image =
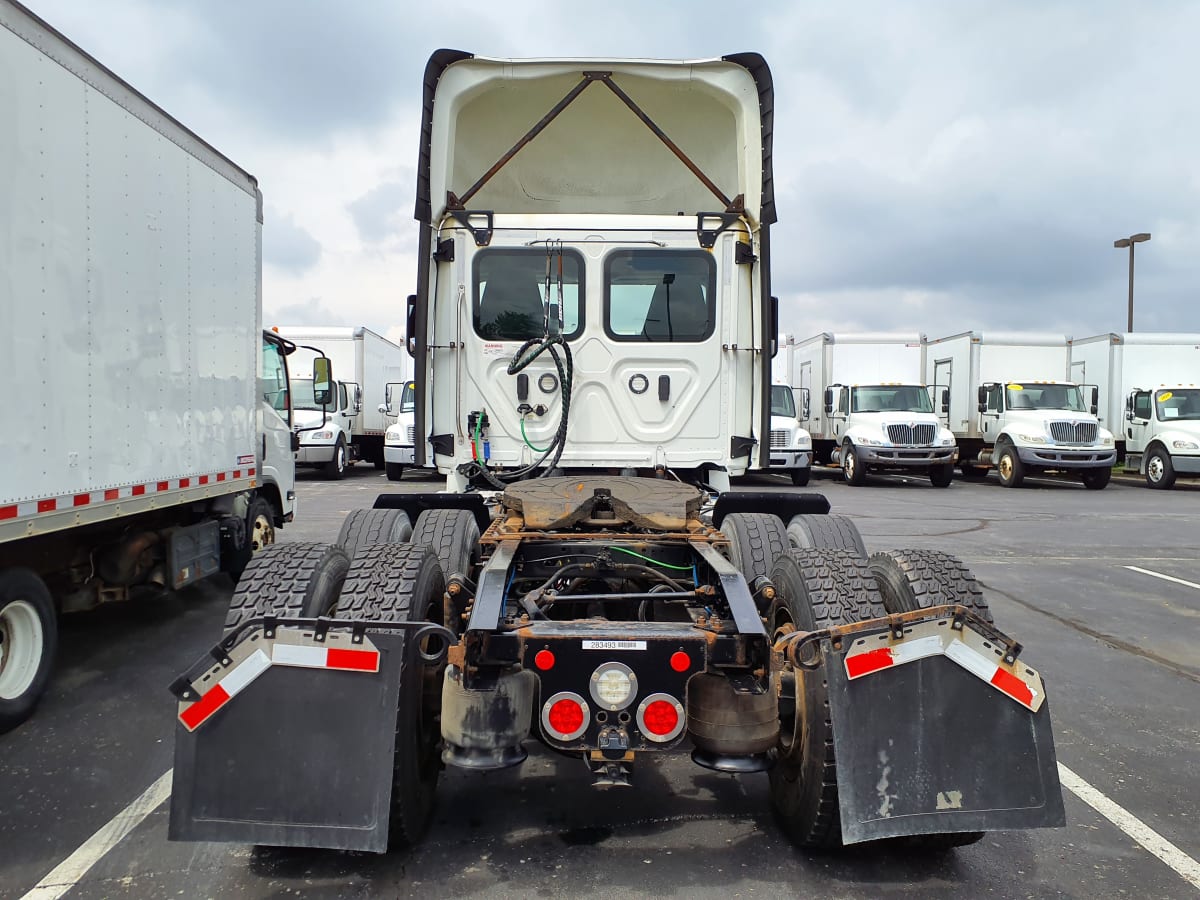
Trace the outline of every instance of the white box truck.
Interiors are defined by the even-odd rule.
[[[409,381],[402,384],[388,384],[384,403],[379,408],[379,412],[396,416],[396,421],[387,426],[384,439],[384,456],[386,477],[393,482],[401,480],[405,468],[412,467],[415,460],[415,381]]]
[[[299,375],[293,375],[292,386],[297,431],[300,441],[297,465],[321,468],[328,477],[341,478],[348,466],[358,461],[369,461],[378,469],[385,468],[384,439],[386,430],[395,416],[388,413],[386,400],[390,384],[402,389],[404,381],[405,350],[366,327],[281,326],[273,330],[298,345]],[[332,403],[324,405],[314,402],[311,380],[306,378],[303,363],[320,353],[328,357],[337,379]]]
[[[928,379],[947,386],[950,395],[945,417],[958,442],[963,476],[984,477],[991,466],[996,469],[1001,486],[1018,487],[1027,474],[1054,472],[1078,476],[1089,490],[1103,489],[1108,483],[1117,457],[1112,433],[1097,423],[1097,387],[1071,382],[1069,337],[1060,333],[1000,333],[971,331],[927,341],[925,364]]]
[[[1144,476],[1150,488],[1171,489],[1178,476],[1200,477],[1200,333],[1108,333],[1071,342],[1071,366],[1074,378],[1095,383],[1099,389],[1099,417],[1101,423],[1115,434],[1118,456],[1123,458],[1126,470],[1134,469]]]
[[[922,379],[924,343],[922,334],[874,333],[840,334],[823,333],[793,344],[788,365],[793,385],[802,396],[812,397],[807,418],[801,422],[811,433],[816,461],[839,465],[848,484],[863,485],[869,471],[926,474],[934,486],[945,487],[951,483],[957,454],[954,437],[938,420],[933,400],[942,401],[942,391],[927,387]]]
[[[21,427],[0,430],[0,732],[14,727],[30,714],[49,679],[57,634],[56,614],[124,597],[140,586],[177,589],[223,569],[237,576],[254,550],[274,540],[274,529],[293,517],[294,468],[287,386],[287,342],[261,331],[261,197],[254,179],[19,4],[0,0],[0,114],[5,136],[0,142],[0,352],[14,397],[22,398]]]

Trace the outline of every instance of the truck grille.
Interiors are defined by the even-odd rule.
[[[407,442],[410,444],[415,444],[415,425],[408,425],[407,428]]]
[[[888,437],[890,442],[896,445],[921,446],[933,444],[937,429],[935,425],[926,423],[921,423],[916,425],[900,424],[892,424],[887,426]]]
[[[1089,444],[1094,443],[1097,437],[1097,427],[1096,423],[1086,422],[1052,421],[1049,425],[1051,436],[1056,444]]]
[[[770,447],[786,447],[788,444],[788,432],[785,430],[770,430]]]

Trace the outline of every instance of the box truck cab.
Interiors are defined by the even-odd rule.
[[[337,381],[331,382],[328,403],[323,403],[310,378],[294,378],[291,383],[296,431],[300,443],[296,458],[297,465],[322,468],[329,477],[339,478],[358,456],[351,457],[351,449],[354,445],[353,423],[362,406],[361,386],[353,383]]]
[[[1126,400],[1126,468],[1136,467],[1151,488],[1170,489],[1178,476],[1200,477],[1200,387],[1190,384],[1131,391]]]
[[[769,72],[756,54],[693,62],[540,60],[519,65],[448,51],[434,55],[429,65],[417,208],[422,242],[417,294],[409,301],[409,333],[416,383],[416,465],[432,463],[456,492],[473,483],[495,488],[536,471],[608,470],[678,475],[726,491],[730,477],[770,465],[768,391],[775,316],[769,293],[768,228],[775,219],[771,174],[771,131],[761,114],[771,95]]]
[[[978,390],[979,429],[989,445],[980,451],[978,460],[995,466],[1002,486],[1019,487],[1025,475],[1049,470],[1077,472],[1088,489],[1103,489],[1108,483],[1117,458],[1112,432],[1100,427],[1096,418],[1098,390],[1093,386],[1086,386],[1089,399],[1085,402],[1084,387],[1068,382],[1014,382],[981,384]]]
[[[785,384],[771,385],[770,402],[770,471],[790,475],[794,486],[806,486],[810,480],[812,459],[812,440],[810,434],[801,424],[800,419],[807,414],[807,408],[810,403],[808,391],[797,392]],[[797,408],[797,393],[802,407]]]
[[[389,425],[385,433],[384,446],[385,472],[388,479],[394,481],[401,480],[405,467],[411,467],[414,463],[415,429],[414,417],[415,405],[415,382],[409,381],[404,383],[387,385],[385,404],[380,405],[379,412],[396,416],[396,421]]]
[[[935,487],[946,487],[951,483],[958,452],[954,436],[937,418],[928,387],[920,384],[869,384],[865,385],[832,385],[825,389],[823,401],[835,444],[831,461],[841,465],[846,483],[853,485],[863,484],[869,471],[924,473]]]

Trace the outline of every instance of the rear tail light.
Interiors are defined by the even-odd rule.
[[[636,716],[637,725],[647,739],[654,742],[663,743],[673,740],[683,731],[686,720],[683,705],[675,698],[665,693],[657,693],[647,696],[639,705]]]
[[[549,698],[543,706],[541,719],[544,729],[549,736],[559,741],[572,741],[581,736],[586,730],[590,722],[590,710],[588,705],[580,695],[572,692],[560,692]]]

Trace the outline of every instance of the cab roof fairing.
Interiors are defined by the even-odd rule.
[[[458,50],[438,50],[430,57],[425,73],[415,218],[430,226],[446,215],[447,192],[463,193],[579,83],[587,72],[612,72],[613,80],[730,199],[742,195],[746,217],[765,226],[776,221],[772,170],[773,88],[769,68],[761,56],[751,53],[701,60],[508,60],[479,58]],[[605,85],[590,85],[530,142],[519,150],[465,205],[501,213],[586,213],[690,215],[721,210],[721,202]]]

